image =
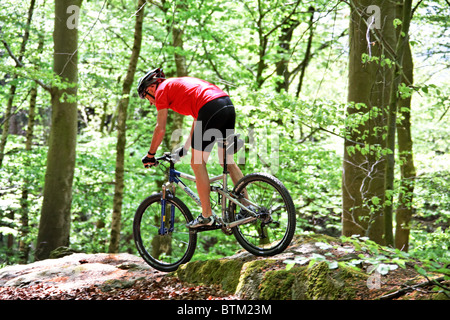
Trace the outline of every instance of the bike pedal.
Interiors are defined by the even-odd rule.
[[[193,230],[195,230],[199,232],[214,230],[221,229],[222,227],[223,226],[215,223],[213,225],[207,226],[203,226],[195,228],[190,229]]]

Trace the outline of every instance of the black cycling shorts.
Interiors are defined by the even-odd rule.
[[[213,100],[207,103],[200,109],[195,127],[191,138],[191,147],[196,150],[211,152],[217,139],[223,139],[234,133],[236,115],[234,106],[231,100],[227,95]],[[219,147],[223,147],[221,144]]]

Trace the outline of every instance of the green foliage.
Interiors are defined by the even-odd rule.
[[[347,262],[352,265],[357,265],[361,263],[371,264],[374,267],[368,268],[369,272],[376,271],[383,275],[399,267],[404,269],[407,264],[414,265],[417,271],[423,275],[429,276],[440,273],[446,276],[450,275],[447,267],[450,263],[449,245],[450,235],[448,232],[442,232],[440,229],[435,232],[430,234],[417,233],[412,240],[414,246],[408,253],[395,249],[381,246],[366,238],[352,237],[342,237],[343,242],[350,242],[355,248],[355,250],[364,252],[364,254],[358,254],[358,257]]]
[[[302,228],[322,232],[333,232],[340,219],[340,204],[339,193],[341,180],[339,172],[340,162],[339,151],[330,147],[330,142],[320,128],[331,130],[339,127],[339,120],[330,115],[340,113],[340,106],[330,101],[319,101],[312,105],[284,94],[272,95],[262,92],[249,95],[241,94],[240,98],[247,103],[239,108],[238,121],[239,125],[238,132],[242,132],[247,139],[244,173],[250,173],[254,171],[264,171],[279,177],[290,191],[297,209]]]
[[[298,216],[298,233],[311,232],[339,236],[341,219],[341,178],[343,139],[351,129],[362,136],[383,134],[383,127],[369,133],[361,129],[364,123],[383,114],[383,110],[373,106],[369,109],[363,104],[354,105],[355,113],[346,118],[347,37],[338,37],[348,26],[347,8],[344,3],[333,9],[326,1],[315,1],[311,62],[307,66],[302,90],[297,98],[298,75],[291,77],[289,89],[280,93],[276,89],[281,77],[276,73],[277,63],[288,58],[288,71],[298,69],[304,59],[309,31],[310,3],[292,1],[282,6],[276,1],[184,1],[146,2],[144,38],[135,81],[148,69],[161,65],[169,76],[176,76],[174,51],[187,57],[189,74],[217,84],[229,93],[237,109],[237,130],[246,139],[246,148],[236,156],[244,173],[259,171],[272,173],[285,183],[293,198]],[[72,210],[71,246],[83,252],[107,252],[109,240],[115,175],[115,116],[132,44],[135,0],[114,1],[84,1],[79,26],[79,130]],[[402,98],[412,96],[415,103],[412,108],[414,148],[418,177],[413,197],[416,213],[411,225],[411,257],[428,261],[428,267],[438,270],[448,262],[448,229],[450,218],[448,137],[450,133],[448,78],[435,70],[445,59],[447,26],[446,3],[439,1],[420,5],[414,23],[418,26],[411,42],[420,66],[415,73],[418,92],[406,87],[399,88]],[[24,145],[29,94],[34,79],[63,88],[69,85],[52,73],[52,7],[38,2],[30,31],[30,38],[23,62],[25,68],[17,68],[4,49],[0,55],[0,130],[3,130],[4,114],[11,84],[17,85],[14,101],[19,131],[8,136],[4,161],[0,171],[0,264],[17,262],[17,242],[23,239],[32,250],[37,234],[42,197],[51,109],[50,95],[39,87],[32,152],[25,152]],[[159,169],[145,170],[139,160],[148,150],[156,118],[156,109],[138,98],[133,87],[128,112],[125,169],[125,193],[123,201],[121,251],[136,253],[132,239],[132,221],[136,208],[145,197],[160,190],[163,173]],[[10,46],[13,53],[18,54],[29,3],[5,0],[0,3],[1,38]],[[196,260],[233,254],[239,248],[233,238],[218,231],[200,235]],[[375,256],[366,262],[378,266],[382,272],[409,259],[398,252],[388,255],[367,241],[365,248]],[[28,189],[29,234],[20,240],[23,185]],[[357,145],[348,151],[381,157],[389,151],[375,145]],[[274,28],[283,23],[286,27],[298,23],[293,33],[290,51],[280,44],[281,28]],[[392,67],[390,58],[364,55],[362,61]],[[172,27],[183,29],[183,48],[173,48]],[[213,153],[210,170],[213,175],[221,171]],[[190,172],[189,160],[184,160],[179,169]],[[326,256],[315,256],[304,263],[324,261]],[[258,67],[262,67],[263,84],[258,86]],[[374,206],[382,205],[382,199],[374,197],[370,200]],[[14,245],[8,249],[7,238],[13,235]],[[37,50],[41,37],[44,41],[42,53]],[[185,133],[189,132],[190,119],[185,119]],[[195,207],[188,198],[183,198],[191,209]],[[292,13],[288,22],[284,20]]]
[[[23,208],[26,204],[28,213],[28,227],[30,232],[26,237],[21,239],[28,245],[32,244],[37,234],[39,218],[39,214],[42,203],[42,185],[44,180],[46,156],[46,147],[37,147],[31,152],[27,152],[23,150],[23,146],[24,138],[20,136],[12,136],[9,141],[8,147],[6,151],[8,158],[0,169],[0,237],[7,238],[9,234],[14,237],[20,236],[22,228],[20,221],[20,217],[23,212]],[[9,247],[0,241],[0,261],[10,264],[18,262],[18,258],[15,254],[17,250]],[[23,190],[28,190],[28,195],[27,200],[23,199]]]
[[[443,231],[440,227],[432,233],[427,234],[418,232],[413,232],[414,243],[415,245],[410,254],[413,257],[420,260],[423,264],[422,269],[428,271],[426,272],[442,273],[450,278],[450,272],[448,268],[450,265],[450,234],[448,230]]]
[[[114,149],[115,141],[113,138],[107,137],[102,138],[100,134],[92,132],[80,135],[78,141],[76,169],[74,179],[72,207],[72,216],[71,245],[76,249],[89,253],[102,252],[106,252],[108,247],[109,229],[114,188],[115,157],[110,157],[110,150]]]

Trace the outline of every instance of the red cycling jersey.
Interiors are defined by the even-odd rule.
[[[197,119],[199,110],[208,102],[221,97],[228,96],[226,93],[216,86],[206,81],[191,77],[182,77],[180,78],[170,78],[162,82],[158,87],[155,94],[155,104],[158,111],[164,109],[170,109],[183,115],[189,115],[196,119]]]

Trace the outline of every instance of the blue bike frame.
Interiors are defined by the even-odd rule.
[[[224,152],[223,163],[223,174],[215,176],[209,179],[210,184],[211,183],[222,180],[222,188],[215,187],[211,187],[211,191],[218,192],[222,197],[222,216],[226,209],[226,201],[228,200],[233,202],[237,205],[251,214],[251,217],[247,217],[243,219],[229,223],[225,223],[222,221],[224,227],[231,228],[246,223],[250,222],[256,219],[257,214],[250,209],[241,204],[236,198],[231,196],[227,191],[227,181],[228,177],[227,160],[226,154],[230,154],[233,150],[228,150],[233,146],[227,147],[230,140],[235,138],[237,139],[240,135],[232,135],[225,139],[218,139],[217,141],[222,142],[225,146],[226,152]],[[171,217],[169,229],[166,228],[166,208],[167,204],[166,195],[166,190],[174,183],[182,189],[186,193],[201,207],[201,202],[199,198],[180,178],[183,178],[195,182],[196,180],[195,176],[187,174],[177,170],[175,170],[173,161],[171,163],[169,173],[169,182],[163,186],[163,192],[161,202],[162,207],[161,218],[161,225],[159,231],[160,236],[174,231],[174,225],[175,207],[172,205],[170,212]],[[246,202],[256,207],[258,206],[247,199]],[[176,194],[173,191],[173,196]]]
[[[195,176],[190,175],[174,169],[172,166],[169,170],[169,184],[175,183],[179,187],[187,194],[201,207],[201,202],[199,198],[180,178],[183,178],[195,182],[196,180]],[[167,204],[166,195],[166,188],[163,188],[163,195],[161,201],[161,223],[160,228],[158,233],[161,235],[165,235],[169,232],[174,232],[174,225],[175,207],[173,206],[171,207],[170,214],[171,216],[169,228],[166,227],[166,208]],[[223,175],[219,175],[211,178],[210,183],[223,179],[226,187],[226,174],[224,173]]]

